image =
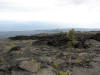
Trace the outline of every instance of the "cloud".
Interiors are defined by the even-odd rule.
[[[60,22],[68,24],[75,24],[83,27],[85,27],[81,25],[86,25],[90,26],[92,24],[100,24],[100,1],[98,0],[3,0],[1,1],[0,2],[0,20],[22,21],[39,21],[56,22]]]
[[[85,4],[89,2],[89,0],[58,0],[58,5],[62,6],[61,5],[63,6],[72,5],[78,5]]]
[[[4,11],[8,11],[6,10],[11,11],[27,11],[25,12],[30,11],[37,11],[46,10],[49,5],[40,0],[2,0],[4,1],[0,1],[1,6],[0,4],[0,10]],[[43,0],[45,1],[47,0]]]
[[[90,0],[71,0],[72,3],[77,4],[83,4],[88,2]]]

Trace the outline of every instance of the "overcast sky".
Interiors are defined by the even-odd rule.
[[[67,25],[68,24],[72,24],[76,25],[80,27],[91,28],[91,27],[100,28],[100,0],[0,0],[0,21],[18,21],[22,22],[35,21],[52,22],[61,23],[65,23],[64,26],[65,27],[66,27],[65,24]],[[63,28],[63,25],[62,26]]]

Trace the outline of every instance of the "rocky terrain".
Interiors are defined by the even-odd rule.
[[[47,34],[39,34],[32,36],[20,36],[12,37],[5,39],[1,39],[0,42],[0,75],[100,75],[100,32],[76,32],[75,35],[77,39],[78,43],[71,47],[67,46],[67,42],[69,42],[68,38],[66,37],[66,33]]]

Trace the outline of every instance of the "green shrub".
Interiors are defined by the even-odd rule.
[[[28,45],[29,48],[32,47],[32,43],[34,42],[30,41]]]
[[[10,43],[11,48],[15,47],[15,44],[14,43]]]
[[[70,75],[70,72],[62,72],[61,70],[60,75]]]
[[[5,62],[5,59],[2,57],[0,57],[0,62]]]
[[[60,68],[59,67],[59,64],[55,63],[57,64],[54,64],[56,69]]]
[[[77,63],[80,64],[81,64],[83,60],[81,58],[77,58]]]
[[[75,30],[73,29],[71,29],[67,34],[66,36],[69,41],[67,43],[67,47],[71,47],[75,46],[78,42],[75,35]]]

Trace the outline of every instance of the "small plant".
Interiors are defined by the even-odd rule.
[[[62,72],[61,70],[60,75],[70,75],[70,72]]]
[[[32,62],[35,62],[35,60],[36,59],[32,58]]]
[[[72,42],[70,41],[67,42],[67,47],[73,47]]]
[[[69,75],[72,75],[70,73],[69,71]]]
[[[73,29],[71,29],[67,34],[66,36],[69,41],[67,43],[67,47],[71,47],[75,46],[78,42],[75,35],[75,30]]]
[[[40,62],[38,65],[38,70],[40,70]]]
[[[54,69],[54,71],[56,74],[57,75],[71,75],[71,73],[69,72],[65,72]]]
[[[67,33],[67,38],[70,40],[76,39],[75,35],[75,31],[76,30],[72,29]]]
[[[59,64],[55,63],[57,64],[54,64],[56,69],[60,68],[59,67]]]
[[[2,57],[0,57],[0,62],[5,62],[5,59]]]
[[[90,58],[89,56],[86,60],[86,62],[90,62]]]
[[[28,47],[31,47],[33,42],[31,41],[28,45]]]
[[[15,44],[14,43],[10,43],[11,48],[15,47]]]
[[[80,58],[78,58],[77,61],[78,64],[81,64],[82,63],[82,59]]]
[[[42,64],[38,63],[37,70],[40,70],[40,65]],[[33,63],[36,61],[33,57],[32,60]]]
[[[69,57],[69,61],[71,64],[72,60],[72,56]]]
[[[57,74],[55,75],[59,75],[59,71],[57,69],[53,69],[53,71]]]

